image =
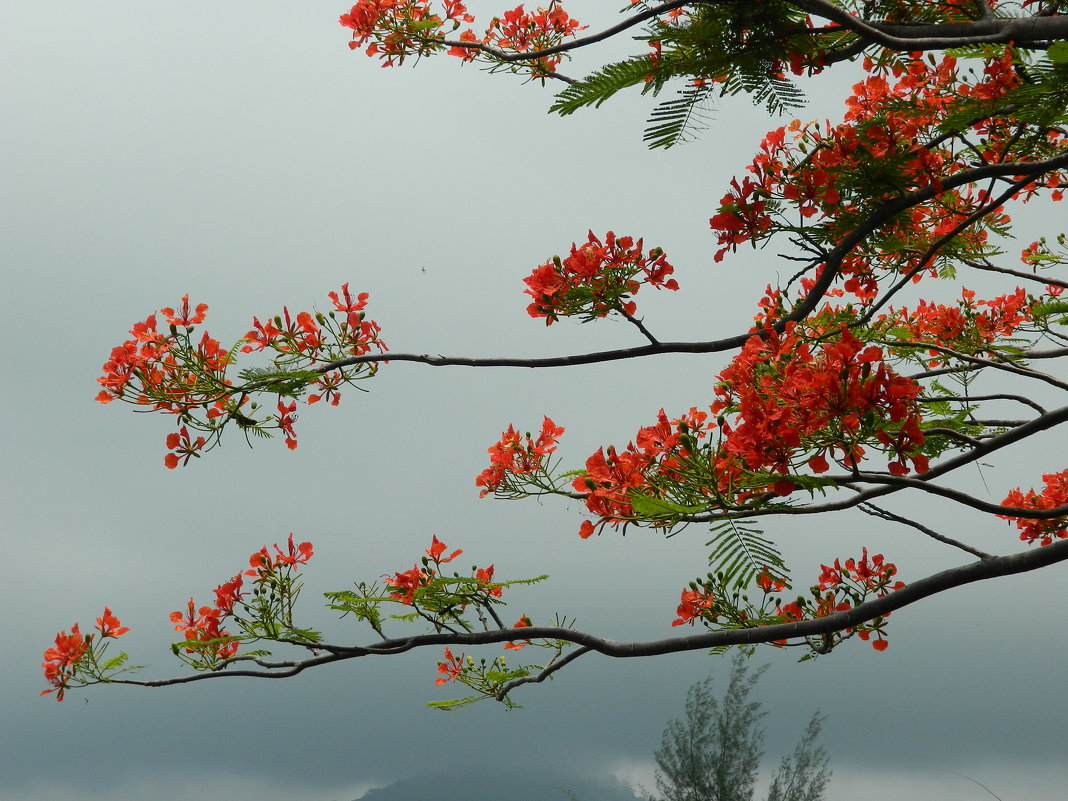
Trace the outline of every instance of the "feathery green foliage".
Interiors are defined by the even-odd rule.
[[[719,586],[742,589],[751,585],[758,574],[765,570],[775,579],[785,579],[788,574],[786,565],[772,542],[761,536],[763,532],[745,521],[728,520],[716,522],[711,528],[712,538],[707,544],[711,549],[708,563],[717,574]]]
[[[619,91],[634,86],[642,86],[642,93],[657,95],[671,82],[685,81],[674,97],[659,104],[651,115],[644,138],[651,148],[672,146],[688,139],[702,122],[701,106],[717,92],[721,97],[745,92],[775,115],[803,105],[804,95],[782,72],[781,67],[789,61],[789,54],[815,45],[819,37],[810,36],[803,42],[794,41],[793,36],[800,29],[801,15],[796,8],[778,0],[757,3],[735,3],[697,6],[677,22],[656,21],[638,39],[647,41],[655,50],[649,55],[611,64],[562,90],[551,110],[565,116],[587,106],[597,107]]]

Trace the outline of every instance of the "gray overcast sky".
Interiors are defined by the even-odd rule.
[[[695,529],[666,542],[646,531],[579,541],[577,505],[478,501],[472,478],[485,466],[485,448],[510,421],[530,428],[548,413],[569,430],[560,453],[576,467],[601,444],[623,444],[656,414],[708,403],[718,358],[673,358],[544,373],[385,366],[366,395],[348,390],[340,407],[303,410],[294,454],[275,440],[249,450],[237,438],[183,471],[162,469],[167,420],[93,403],[99,367],[133,322],[187,294],[212,306],[206,328],[225,342],[243,335],[252,316],[319,304],[344,281],[371,294],[370,312],[393,349],[471,355],[562,354],[638,343],[633,329],[616,324],[544,326],[526,317],[521,277],[591,229],[639,235],[665,248],[684,289],[672,297],[638,297],[649,327],[666,337],[708,339],[746,326],[760,288],[783,277],[771,252],[748,252],[715,266],[707,218],[766,130],[779,124],[741,100],[719,107],[703,140],[667,153],[648,153],[640,140],[647,103],[632,97],[563,121],[546,115],[552,92],[441,59],[415,69],[385,70],[346,47],[342,2],[114,3],[5,3],[3,9],[3,217],[4,539],[10,565],[0,591],[8,623],[1,656],[0,797],[20,801],[91,799],[182,801],[206,788],[234,799],[344,801],[407,774],[459,765],[557,764],[651,783],[651,758],[665,721],[679,713],[688,684],[725,664],[704,654],[627,663],[588,657],[518,699],[528,710],[512,713],[487,704],[454,715],[430,711],[436,653],[335,666],[283,682],[222,680],[163,690],[95,688],[60,704],[41,698],[40,654],[60,628],[91,621],[107,603],[133,630],[123,644],[153,677],[177,673],[167,615],[193,593],[203,600],[261,545],[295,535],[315,542],[317,555],[306,571],[306,616],[342,640],[361,636],[317,610],[317,593],[411,565],[434,534],[505,577],[551,573],[549,585],[514,593],[513,608],[540,620],[564,612],[584,629],[623,639],[666,636],[681,586],[705,568],[704,536]],[[983,791],[950,771],[978,778],[1005,799],[1060,799],[1064,781],[1064,566],[973,588],[894,614],[889,651],[879,655],[863,643],[803,666],[775,652],[760,695],[769,710],[769,757],[789,749],[815,707],[829,714],[825,738],[833,757],[832,800],[972,799]],[[781,521],[771,528],[798,573],[863,544],[889,555],[907,580],[960,560],[900,531],[844,516],[833,520]],[[1064,466],[1062,444],[1053,441],[983,473],[993,499]],[[966,530],[981,547],[1006,552],[1016,547],[1011,531],[932,504],[929,519]],[[806,118],[838,114],[845,75],[817,85]],[[580,20],[613,21],[612,7],[573,2]],[[1062,218],[1035,209],[1049,232]]]

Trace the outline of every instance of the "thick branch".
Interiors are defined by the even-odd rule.
[[[940,572],[914,582],[881,598],[872,599],[853,608],[816,619],[755,628],[715,631],[644,642],[620,642],[561,627],[528,627],[521,630],[523,639],[541,639],[565,641],[614,658],[645,657],[738,645],[750,645],[825,635],[845,630],[911,605],[931,596],[972,583],[1037,570],[1068,560],[1068,540],[1006,556],[991,557]],[[157,687],[223,677],[281,678],[295,675],[311,667],[366,656],[397,654],[421,648],[447,646],[456,648],[508,642],[518,639],[515,629],[457,634],[428,634],[386,640],[364,647],[315,646],[330,653],[296,661],[273,663],[256,659],[266,669],[210,672],[159,680],[115,679],[110,683]]]
[[[1013,42],[1017,46],[1042,47],[1055,40],[1068,38],[1068,16],[1049,17],[1041,16],[984,19],[970,22],[911,24],[865,20],[853,15],[830,0],[805,0],[797,5],[816,15],[841,25],[869,42],[897,51],[940,50],[970,44]]]
[[[992,16],[977,21],[965,22],[917,24],[895,23],[858,18],[829,0],[803,0],[798,7],[841,26],[845,30],[853,32],[864,40],[862,46],[849,48],[850,57],[859,53],[864,47],[876,44],[897,51],[939,50],[971,44],[996,43],[1013,43],[1018,46],[1043,48],[1053,41],[1068,38],[1068,17],[1039,15],[1019,18],[1014,17],[996,18]],[[511,52],[478,42],[444,39],[433,40],[442,45],[478,51],[499,61],[509,63],[534,60],[575,50],[604,41],[646,21],[688,5],[723,5],[725,0],[672,0],[634,14],[622,22],[596,33],[539,50],[520,52]]]

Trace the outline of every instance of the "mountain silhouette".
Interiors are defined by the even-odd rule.
[[[514,770],[504,770],[473,768],[466,771],[437,774],[425,774],[400,780],[386,787],[373,789],[361,796],[357,801],[636,801],[636,797],[630,787],[609,776],[600,781],[553,769],[534,770],[526,767]]]

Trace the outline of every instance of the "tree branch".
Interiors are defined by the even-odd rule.
[[[982,559],[991,559],[993,555],[954,539],[938,533],[916,521],[895,514],[869,503],[861,503],[857,508],[861,511],[872,516],[889,521],[903,524],[911,527],[940,542],[956,547]]]
[[[1006,556],[995,556],[942,571],[916,581],[883,597],[866,601],[853,608],[816,619],[753,628],[722,630],[643,642],[620,642],[561,627],[528,627],[520,630],[522,639],[558,640],[582,646],[579,650],[560,660],[553,671],[590,650],[614,658],[637,658],[739,645],[751,645],[831,634],[852,628],[940,593],[976,582],[1037,570],[1068,560],[1068,540]],[[255,661],[265,669],[210,672],[157,680],[114,679],[108,683],[158,687],[224,677],[281,678],[292,676],[312,667],[360,657],[398,654],[421,648],[446,646],[457,647],[497,644],[519,639],[515,629],[455,634],[434,633],[386,640],[362,647],[315,646],[330,653],[301,660],[279,662]]]
[[[1042,161],[987,164],[949,176],[938,187],[930,186],[917,189],[901,197],[885,202],[874,210],[865,222],[858,225],[827,253],[824,269],[807,295],[790,313],[771,324],[780,333],[788,323],[802,320],[815,310],[837,277],[842,260],[859,244],[882,225],[897,215],[931,199],[944,191],[992,177],[1028,176],[1033,179],[1045,173],[1068,166],[1068,150],[1066,152]],[[754,333],[746,333],[706,342],[672,342],[568,356],[541,358],[500,357],[496,358],[459,357],[425,354],[367,354],[345,358],[319,366],[314,371],[324,374],[333,370],[368,362],[408,361],[434,366],[507,367],[539,368],[573,366],[672,353],[716,353],[741,347]]]
[[[829,0],[804,0],[797,5],[817,16],[839,24],[870,42],[897,51],[941,50],[971,44],[998,43],[1013,43],[1018,46],[1042,48],[1052,41],[1068,38],[1068,17],[1007,17],[966,22],[909,24],[867,20],[855,16]]]
[[[967,354],[934,343],[914,341],[893,340],[885,341],[879,343],[891,347],[913,347],[946,354],[978,367],[987,367],[1038,380],[1064,390],[1068,390],[1068,384],[1042,372],[1019,367],[1009,362],[1001,362]]]
[[[659,16],[675,9],[694,4],[693,0],[672,0],[654,7],[637,13],[620,23],[593,34],[539,50],[512,53],[495,47],[476,42],[458,40],[436,39],[441,45],[478,51],[501,61],[511,63],[533,60],[561,53],[565,53],[604,41],[649,19]]]
[[[924,490],[926,484],[934,479],[977,461],[993,452],[1029,438],[1043,431],[1068,421],[1068,405],[1047,413],[1018,427],[983,441],[962,454],[939,463],[920,476],[896,483],[890,475],[862,473],[828,477],[841,487],[854,490],[856,494],[845,500],[796,507],[752,508],[736,508],[717,514],[695,515],[684,520],[692,523],[777,515],[811,515],[854,508],[865,502],[910,488]],[[1068,514],[1068,507],[1059,507],[1054,510],[1021,509],[989,505],[985,510],[997,514],[1036,519],[1049,519]],[[864,482],[879,485],[860,490],[857,485]],[[959,493],[965,498],[972,497]]]

